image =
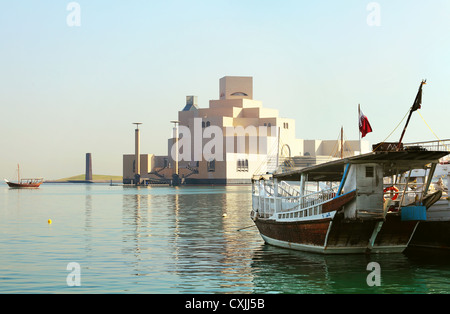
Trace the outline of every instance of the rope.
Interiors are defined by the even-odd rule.
[[[337,158],[341,157],[339,153],[340,147],[341,133],[339,130],[339,134],[337,139],[334,145],[330,155],[329,155],[327,160],[329,161],[332,160],[333,157]],[[344,151],[342,153],[343,157],[346,157],[351,156],[352,147],[350,145],[345,132],[343,132],[344,138],[343,137],[344,144],[344,148],[343,146]],[[345,150],[346,148],[347,150],[347,151]]]
[[[239,231],[253,227],[257,226],[255,225],[251,225],[243,228],[238,229],[237,231]]]
[[[339,141],[341,132],[339,130],[339,134],[337,139],[335,145],[334,145],[330,155],[329,155],[327,159],[329,162],[332,158],[337,156],[339,149]]]
[[[448,150],[448,148],[446,144],[441,140],[431,128],[427,122],[426,122],[424,118],[421,114],[419,110],[417,111],[422,119],[429,129],[437,139],[440,143],[441,142],[444,147]]]
[[[348,156],[353,156],[351,155],[352,149],[352,148],[349,143],[349,139],[348,141],[346,134],[344,132],[344,148],[346,148],[348,153],[347,157]],[[344,151],[345,153],[345,150]]]
[[[431,128],[425,120],[421,114],[419,110],[417,111],[424,122],[433,134],[438,140],[439,142],[443,142],[440,139]]]
[[[269,148],[268,147],[267,155],[265,159],[266,160],[261,161],[260,165],[259,165],[254,173],[254,175],[264,174],[262,172],[261,174],[261,169],[265,166],[266,166],[266,170],[270,163],[274,162],[274,159],[276,159],[278,152],[278,142],[279,141],[275,140],[269,150]],[[280,143],[281,141],[281,136],[280,138]]]
[[[404,120],[408,114],[410,110],[408,110],[403,118],[394,129],[386,138],[386,139],[381,142],[380,143],[378,146],[373,149],[373,151],[377,151],[375,150],[378,149],[382,144],[386,142],[386,141],[396,130],[401,124]]]

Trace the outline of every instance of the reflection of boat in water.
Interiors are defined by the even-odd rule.
[[[448,268],[449,253],[441,251],[422,250],[418,249],[405,251],[405,253],[392,255],[388,254],[366,255],[361,254],[345,255],[324,255],[283,249],[268,245],[264,245],[254,251],[251,264],[250,273],[252,275],[253,293],[258,294],[276,293],[291,294],[330,294],[334,293],[343,294],[355,294],[379,293],[390,294],[444,293],[448,292],[448,282],[443,278],[439,282],[439,278]],[[377,262],[381,268],[381,286],[368,286],[367,280],[370,272],[367,267],[370,262]]]
[[[391,252],[402,252],[407,246],[420,220],[425,220],[426,211],[440,196],[439,192],[427,194],[437,162],[448,152],[403,149],[395,151],[377,151],[283,173],[254,177],[252,193],[253,199],[253,209],[251,215],[262,237],[266,243],[281,247],[314,252],[336,254],[342,253]],[[412,169],[428,169],[427,176],[420,187],[412,186],[409,177]],[[307,182],[314,182],[319,188],[315,191],[307,191]],[[385,178],[390,178],[393,183],[384,184]],[[298,181],[299,185],[295,186],[287,181]],[[390,192],[392,186],[397,188]]]
[[[18,173],[18,181],[16,182],[11,182],[6,179],[4,179],[10,188],[38,188],[43,182],[43,178],[20,178],[20,173],[19,164],[17,169]]]

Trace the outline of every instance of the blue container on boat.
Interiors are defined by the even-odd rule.
[[[404,221],[426,221],[426,207],[424,206],[410,206],[406,207],[402,207],[401,210],[401,220]]]

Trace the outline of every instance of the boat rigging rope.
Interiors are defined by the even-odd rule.
[[[339,152],[339,141],[341,134],[341,133],[339,130],[339,134],[335,144],[333,147],[333,148],[330,154],[327,159],[327,161],[331,161],[333,157],[337,156]]]
[[[403,118],[394,129],[382,142],[380,142],[378,146],[373,149],[372,151],[376,151],[382,144],[386,142],[386,141],[396,130],[401,124],[409,113],[410,111],[410,109],[408,109],[408,110]]]
[[[340,152],[341,146],[340,148],[341,135],[341,131],[339,131],[339,134],[337,139],[329,156],[328,157],[327,161],[331,161],[333,157],[334,158],[340,158]],[[344,155],[344,152],[351,152],[352,147],[350,145],[345,133],[343,132],[342,131],[343,136],[344,148],[343,146],[344,151],[341,153]],[[342,156],[344,157],[348,157],[349,156]],[[350,155],[351,157],[351,153],[349,153]]]
[[[424,122],[433,134],[438,140],[438,141],[442,143],[447,150],[449,150],[446,144],[443,143],[443,142],[436,134],[431,128],[427,122],[425,120],[421,114],[419,110],[417,111]]]

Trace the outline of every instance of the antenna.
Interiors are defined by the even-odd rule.
[[[137,129],[139,129],[139,125],[144,124],[140,122],[135,122],[137,123],[133,123],[131,124],[135,124]]]

